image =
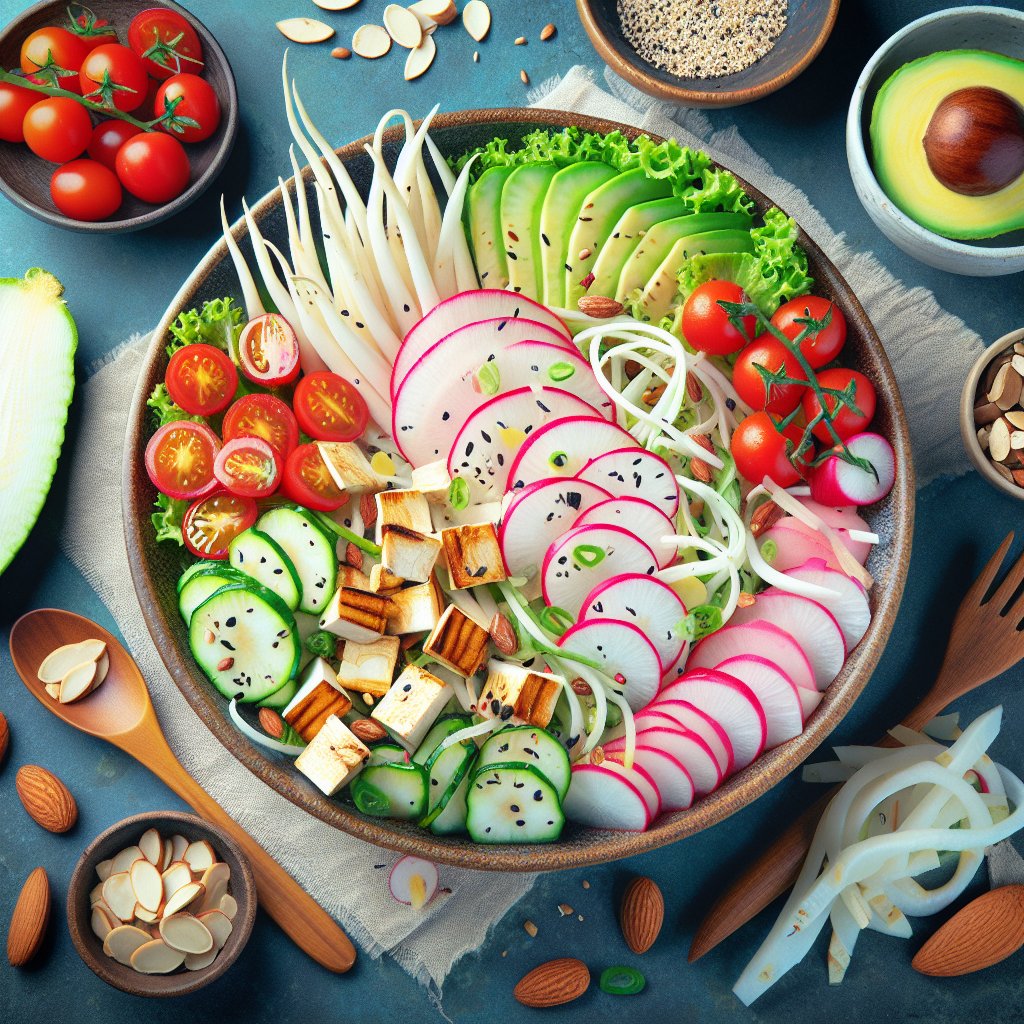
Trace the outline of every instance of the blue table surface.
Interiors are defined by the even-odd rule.
[[[685,963],[692,932],[722,885],[816,793],[793,775],[758,802],[698,837],[631,861],[548,876],[498,924],[482,947],[457,964],[444,989],[444,1010],[456,1022],[533,1018],[510,997],[513,985],[529,968],[553,956],[581,956],[595,972],[617,963],[638,965],[649,979],[644,993],[625,1004],[593,987],[582,1000],[546,1014],[553,1020],[617,1021],[640,1013],[675,1020],[817,1021],[823,1014],[852,1021],[1024,1019],[1024,981],[1019,958],[963,980],[931,981],[910,970],[910,958],[939,921],[921,921],[910,943],[866,934],[843,986],[827,990],[823,945],[749,1011],[733,998],[730,987],[774,919],[770,910],[695,966]],[[12,745],[0,775],[0,920],[7,920],[25,875],[40,863],[50,872],[56,909],[43,954],[32,968],[18,972],[0,962],[0,1021],[297,1020],[306,1016],[371,1022],[437,1016],[425,993],[394,962],[362,959],[347,977],[334,977],[314,966],[262,915],[238,964],[216,986],[175,1003],[137,1000],[104,986],[78,959],[67,933],[62,906],[71,869],[85,843],[107,825],[134,812],[183,806],[154,777],[117,751],[57,725],[21,687],[7,657],[7,632],[19,613],[38,606],[70,607],[115,629],[108,613],[55,543],[65,512],[68,464],[75,458],[120,458],[120,452],[77,451],[74,413],[61,467],[40,523],[0,586],[0,706],[11,723]],[[288,134],[281,105],[278,63],[285,44],[273,23],[284,16],[317,15],[337,26],[341,42],[362,22],[378,18],[385,0],[366,0],[353,12],[329,15],[296,0],[194,0],[191,7],[223,43],[238,80],[242,111],[241,137],[218,188],[173,220],[150,232],[120,237],[90,237],[57,231],[4,203],[0,208],[0,273],[7,277],[43,264],[62,280],[80,331],[78,374],[133,332],[152,326],[193,266],[219,235],[216,198],[222,188],[232,210],[266,192],[287,169]],[[903,24],[944,4],[918,0],[847,0],[822,55],[793,85],[752,106],[708,113],[716,129],[734,124],[773,165],[804,190],[853,247],[872,251],[907,284],[925,286],[988,341],[1024,322],[1020,279],[961,279],[920,265],[891,246],[873,227],[854,196],[844,157],[844,115],[856,77],[875,47]],[[525,103],[520,67],[537,83],[578,63],[603,71],[568,0],[533,3],[491,0],[494,21],[489,39],[477,47],[458,27],[438,31],[439,60],[418,83],[403,82],[396,55],[375,62],[331,60],[330,44],[291,48],[291,66],[314,120],[339,144],[369,132],[385,109],[398,105],[421,114],[437,101],[443,110]],[[902,717],[935,676],[958,599],[988,555],[1019,520],[1021,507],[972,475],[933,485],[919,495],[912,562],[900,616],[881,664],[862,698],[833,735],[836,742],[868,742]],[[57,771],[78,797],[81,818],[71,834],[51,837],[28,820],[15,795],[14,770],[33,761]],[[666,893],[666,923],[658,944],[641,959],[628,953],[614,921],[623,884],[637,872],[653,876]],[[1008,722],[994,753],[1020,771],[1024,750],[1018,718],[1024,671],[1018,668],[958,705],[967,719],[999,701],[1006,705]],[[559,28],[554,41],[542,45],[537,33],[550,20]],[[960,381],[950,381],[947,414],[955,417]],[[1,0],[0,22],[5,23],[24,5]],[[527,917],[539,925],[536,939],[522,929]],[[561,902],[574,906],[573,916],[559,917]],[[512,46],[519,34],[531,40],[525,49]]]

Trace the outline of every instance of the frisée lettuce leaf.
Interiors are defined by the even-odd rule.
[[[200,312],[194,309],[182,312],[168,329],[173,338],[166,348],[168,357],[186,345],[200,342],[212,345],[232,355],[235,350],[235,345],[243,327],[243,312],[230,297],[205,301]]]
[[[155,504],[157,511],[151,514],[151,519],[155,532],[157,541],[172,541],[183,547],[182,527],[185,513],[189,505],[187,501],[173,499],[159,491]]]

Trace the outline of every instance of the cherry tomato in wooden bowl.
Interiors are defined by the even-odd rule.
[[[159,88],[155,96],[154,107],[155,117],[162,117],[172,105],[176,116],[193,120],[199,126],[183,125],[179,129],[171,129],[176,137],[187,143],[201,142],[213,135],[219,126],[221,117],[220,104],[215,91],[205,80],[194,74],[184,73],[168,78]]]
[[[55,163],[65,163],[80,156],[89,144],[92,132],[92,125],[88,112],[79,102],[67,97],[49,97],[34,104],[26,113],[23,124],[25,142],[33,153],[45,160]]]
[[[340,489],[330,473],[316,444],[298,445],[286,461],[281,493],[286,497],[305,507],[316,511],[331,512],[343,506],[347,500],[347,493]]]
[[[714,355],[725,355],[738,351],[751,339],[756,328],[756,320],[753,316],[743,317],[743,333],[730,322],[727,312],[719,305],[720,301],[739,303],[747,300],[739,286],[732,282],[713,279],[697,287],[688,297],[684,305],[682,317],[682,330],[685,338],[693,348]]]
[[[353,384],[340,376],[328,371],[318,371],[302,377],[296,387],[293,399],[293,407],[301,429],[310,436],[318,440],[344,442],[354,441],[363,434],[369,419],[369,413],[365,402]]]
[[[122,111],[131,111],[139,107],[145,99],[148,86],[148,77],[143,59],[129,48],[115,43],[102,45],[90,51],[81,65],[79,76],[83,95],[106,105],[112,105]]]
[[[0,83],[0,140],[17,143],[25,142],[24,125],[25,116],[30,108],[43,98],[40,93],[10,83]]]
[[[795,465],[791,458],[801,440],[803,431],[795,424],[790,424],[779,432],[779,418],[761,410],[748,416],[738,425],[731,442],[731,451],[737,470],[745,479],[754,484],[760,484],[766,476],[782,487],[792,486],[802,479],[814,455],[813,446],[802,456],[799,466]]]
[[[799,405],[806,386],[799,383],[773,383],[768,389],[758,366],[772,373],[778,373],[784,368],[786,376],[798,381],[806,381],[807,377],[795,354],[786,349],[785,345],[772,335],[764,334],[755,339],[738,355],[733,372],[733,384],[737,393],[743,401],[753,409],[786,415]]]
[[[254,383],[269,387],[275,387],[293,382],[298,376],[300,368],[300,352],[297,338],[293,329],[286,319],[277,313],[267,313],[250,320],[243,329],[238,341],[238,359],[243,374]]]
[[[92,48],[81,37],[62,27],[46,26],[33,31],[22,42],[20,56],[21,69],[28,75],[34,75],[51,64],[67,71],[79,72]],[[44,71],[43,75],[36,76],[33,80],[45,84],[52,84],[55,77],[60,87],[80,94],[82,90],[78,76],[58,76]]]
[[[134,17],[128,28],[128,44],[146,63],[148,74],[157,79],[166,79],[182,72],[202,73],[203,67],[203,49],[199,36],[188,20],[173,10],[158,7],[144,10]]]
[[[120,148],[116,160],[116,171],[125,189],[138,198],[148,203],[159,204],[167,203],[184,192],[189,183],[190,169],[188,157],[181,143],[169,135],[159,132],[144,132],[131,138]]]
[[[86,159],[77,159],[58,167],[51,178],[51,195],[57,208],[65,215],[83,221],[97,221],[111,216],[120,206],[122,199],[122,189],[116,174],[109,168],[94,160]]]
[[[258,514],[258,507],[253,499],[239,496],[220,490],[208,496],[199,498],[190,505],[183,518],[182,533],[185,546],[199,558],[218,560],[227,558],[229,545],[234,538],[255,524]]]
[[[224,444],[216,459],[214,473],[219,484],[231,493],[242,497],[257,498],[267,497],[275,491],[281,483],[283,464],[281,457],[265,440],[253,437],[236,437]]]
[[[238,377],[236,369],[226,353],[212,345],[200,343],[183,346],[171,356],[165,376],[165,384],[172,400],[190,415],[209,417],[222,411],[230,405],[238,386]]]
[[[238,437],[256,437],[265,441],[278,452],[282,459],[286,459],[299,443],[299,428],[295,415],[286,403],[274,395],[258,393],[241,397],[231,405],[224,417],[222,425],[222,435],[225,442]]]
[[[781,330],[790,340],[794,340],[806,327],[797,320],[808,318],[821,321],[830,313],[830,322],[826,328],[802,340],[800,348],[812,369],[817,369],[828,364],[837,358],[845,345],[847,332],[846,320],[840,308],[829,300],[818,296],[805,296],[791,300],[780,307],[771,318],[772,324]]]
[[[216,487],[214,467],[221,448],[220,442],[213,430],[204,424],[186,420],[166,424],[158,429],[147,445],[145,456],[146,468],[151,481],[158,490],[177,500],[191,500],[211,493]]]
[[[864,431],[873,419],[876,407],[876,394],[872,383],[863,373],[850,369],[841,367],[821,371],[817,375],[818,383],[823,388],[844,392],[852,385],[854,389],[853,401],[859,412],[855,411],[835,397],[825,394],[825,404],[832,416],[833,425],[838,436],[844,440]],[[814,391],[807,388],[802,399],[804,416],[808,424],[821,413],[821,405]],[[825,423],[820,421],[812,430],[813,435],[829,445],[834,444],[835,440]]]
[[[116,158],[120,149],[129,138],[139,134],[142,130],[128,122],[115,119],[102,121],[94,127],[87,151],[90,157],[107,167],[112,171],[116,171]]]
[[[107,20],[98,17],[90,11],[86,11],[79,14],[70,24],[70,31],[87,45],[90,51],[98,46],[118,43],[118,37],[114,26]]]

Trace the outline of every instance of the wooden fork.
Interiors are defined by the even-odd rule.
[[[918,730],[957,699],[1004,672],[1024,658],[1024,633],[1020,629],[1024,615],[1024,594],[1016,595],[1024,580],[1024,554],[1013,565],[990,598],[985,599],[1015,538],[1011,531],[962,600],[956,614],[939,674],[932,688],[904,720],[903,725]],[[693,963],[771,903],[794,884],[823,811],[839,787],[834,788],[795,820],[717,901],[702,922],[694,938],[688,958]],[[879,745],[895,744],[888,735]]]

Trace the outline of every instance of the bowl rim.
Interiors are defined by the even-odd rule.
[[[857,297],[831,261],[801,227],[799,240],[815,264],[834,276],[834,290],[850,323],[857,324],[878,363],[879,389],[885,391],[892,418],[891,438],[897,457],[897,478],[891,497],[895,513],[887,587],[876,590],[877,602],[870,629],[800,736],[767,753],[711,795],[686,811],[663,817],[659,825],[643,833],[595,831],[583,845],[570,843],[488,846],[461,840],[454,844],[423,831],[398,831],[385,820],[364,818],[335,800],[310,804],[310,791],[289,767],[273,760],[239,733],[207,687],[196,686],[192,667],[165,622],[156,585],[145,568],[149,518],[136,514],[132,504],[136,485],[152,490],[137,454],[145,444],[147,397],[163,352],[162,338],[179,310],[190,307],[210,268],[228,256],[223,236],[213,245],[173,299],[158,326],[141,370],[129,417],[122,476],[123,524],[133,582],[147,628],[173,680],[218,740],[257,777],[298,806],[341,831],[381,847],[443,863],[480,870],[524,872],[558,870],[611,861],[646,852],[709,828],[749,804],[791,773],[838,725],[868,682],[896,618],[908,568],[914,523],[914,473],[906,415],[888,356]],[[631,139],[646,133],[636,127],[570,112],[532,108],[499,108],[438,114],[432,122],[435,129],[452,129],[468,125],[534,125],[559,129],[574,125],[593,132],[620,131]],[[336,150],[342,162],[362,154],[369,135]],[[269,191],[250,210],[257,219],[280,199],[276,189]],[[763,210],[771,200],[743,179],[738,179]],[[237,242],[243,240],[248,230],[242,217],[230,227]],[[384,144],[394,143],[404,129],[400,124],[384,132]],[[302,173],[307,182],[312,173],[307,166]]]
[[[729,107],[756,101],[782,88],[803,72],[819,54],[832,33],[841,0],[828,0],[829,7],[820,31],[803,53],[800,58],[766,82],[754,86],[726,91],[692,89],[664,82],[647,72],[642,64],[626,58],[612,45],[594,13],[594,0],[576,0],[577,13],[590,40],[605,64],[636,88],[650,95],[689,107]]]
[[[197,31],[203,44],[204,53],[212,52],[223,69],[227,84],[227,97],[221,97],[222,119],[220,128],[221,140],[208,167],[183,193],[166,203],[136,216],[122,220],[79,221],[36,204],[17,191],[0,174],[0,191],[19,209],[53,226],[82,233],[99,234],[126,234],[158,224],[179,213],[204,194],[224,169],[236,142],[240,123],[238,93],[233,71],[226,55],[216,38],[203,22],[190,11],[173,0],[160,0],[161,5],[179,13],[189,21]],[[6,41],[27,18],[51,8],[63,8],[67,6],[63,0],[40,0],[23,10],[0,31],[0,44]],[[149,5],[140,0],[139,11],[145,10]]]
[[[917,242],[950,255],[959,256],[978,262],[994,263],[1024,256],[1024,244],[1009,246],[980,246],[964,240],[951,239],[925,228],[896,206],[881,187],[873,170],[863,129],[863,112],[868,89],[882,61],[894,47],[923,27],[945,20],[951,16],[982,15],[1008,16],[1024,26],[1024,12],[1013,8],[972,5],[945,9],[921,17],[903,27],[883,42],[869,59],[857,80],[848,109],[846,129],[848,157],[856,186],[871,193],[886,217],[910,234]]]

